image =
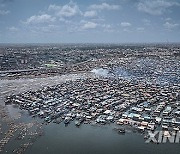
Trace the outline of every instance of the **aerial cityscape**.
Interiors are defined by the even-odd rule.
[[[176,0],[98,0],[86,1],[78,0],[74,1],[42,0],[37,1],[33,0],[0,0],[0,126],[0,153],[5,154],[37,154],[41,153],[66,154],[117,154],[121,153],[126,154],[134,153],[141,154],[162,154],[179,153],[180,131],[180,27],[179,13],[180,2]]]

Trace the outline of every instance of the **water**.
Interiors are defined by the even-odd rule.
[[[151,143],[149,144],[145,143],[144,138],[143,140],[143,135],[136,133],[129,132],[124,135],[120,135],[116,133],[116,132],[112,130],[113,126],[112,125],[97,127],[99,126],[83,125],[79,128],[74,127],[74,123],[69,125],[66,127],[62,124],[57,125],[52,123],[45,127],[45,136],[42,137],[25,153],[30,154],[38,154],[40,153],[47,154],[51,153],[56,154],[111,154],[109,153],[116,154],[129,154],[133,153],[144,154],[170,154],[168,153],[179,154],[180,149],[179,144],[172,144],[168,143],[164,144],[155,144]]]

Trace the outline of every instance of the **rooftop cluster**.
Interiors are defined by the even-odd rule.
[[[130,45],[106,44],[87,44],[69,45],[58,45],[54,44],[50,45],[32,45],[0,45],[0,78],[18,78],[26,76],[35,76],[52,75],[63,74],[71,72],[84,71],[90,71],[97,67],[107,66],[111,61],[113,64],[117,64],[125,58],[144,58],[148,57],[153,59],[161,58],[159,59],[165,61],[170,57],[175,60],[178,59],[180,51],[178,44],[164,45],[150,45],[142,44],[138,45],[134,44]]]
[[[52,122],[59,123],[63,121],[66,125],[75,119],[75,124],[79,126],[82,123],[95,123],[104,124],[108,123],[129,124],[136,128],[145,130],[147,128],[154,130],[159,123],[163,128],[167,128],[163,126],[173,126],[179,129],[180,124],[179,120],[180,114],[180,104],[179,100],[180,98],[179,93],[180,89],[178,84],[174,84],[173,86],[163,86],[156,84],[151,84],[139,82],[133,82],[119,79],[99,78],[90,78],[86,79],[79,79],[75,81],[70,81],[51,87],[44,87],[43,89],[35,91],[30,91],[16,95],[9,96],[6,103],[14,103],[19,105],[20,109],[27,110],[30,115],[42,118],[46,122]]]

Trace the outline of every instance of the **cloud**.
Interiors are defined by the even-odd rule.
[[[63,6],[59,6],[54,4],[55,5],[50,5],[48,9],[50,11],[55,11],[55,14],[60,17],[71,17],[79,14],[81,15],[82,13],[79,8],[77,4],[71,1],[69,3]]]
[[[51,24],[47,25],[45,25],[41,27],[38,27],[36,30],[36,31],[46,33],[51,33],[56,32],[56,33],[60,31],[59,28],[59,26]]]
[[[93,10],[89,11],[86,11],[84,14],[85,17],[93,17],[97,16],[97,12]]]
[[[11,27],[6,28],[11,32],[17,32],[19,29],[13,26]]]
[[[145,23],[143,24],[147,26],[151,25],[151,21],[147,19],[143,19],[142,22]]]
[[[89,22],[85,23],[82,27],[82,29],[93,29],[97,27],[97,23],[92,22]]]
[[[31,17],[27,19],[25,23],[28,24],[34,24],[49,23],[53,22],[57,19],[56,18],[51,16],[52,15],[44,14],[42,15],[37,15],[31,16]]]
[[[167,22],[163,24],[165,25],[163,25],[166,29],[171,30],[172,30],[180,25],[176,23],[171,23],[167,21]]]
[[[64,23],[67,24],[72,24],[74,22],[72,20],[68,20],[62,17],[58,19],[60,20],[59,21]]]
[[[139,32],[144,32],[145,28],[143,27],[138,27],[137,30]]]
[[[8,10],[0,10],[0,15],[6,15],[10,13],[10,11]]]
[[[89,9],[98,10],[117,10],[121,7],[118,5],[112,5],[105,3],[101,3],[103,4],[94,4],[89,7]]]
[[[108,24],[104,24],[100,26],[103,28],[104,32],[114,32],[114,30],[112,26],[113,25]]]
[[[124,32],[128,32],[128,33],[132,32],[130,29],[126,28],[123,29]]]
[[[54,4],[50,4],[48,8],[49,11],[57,11],[61,9],[62,7],[63,6],[59,6]]]
[[[160,15],[164,13],[164,11],[165,13],[167,9],[173,6],[180,6],[180,3],[172,1],[160,0],[142,0],[138,3],[137,7],[139,11],[147,13],[151,15]]]
[[[130,27],[131,25],[131,23],[127,22],[121,22],[120,26],[121,25],[123,27]]]
[[[112,28],[112,26],[108,24],[103,24],[102,27],[105,28]]]
[[[165,21],[169,21],[173,20],[169,17],[165,19]]]
[[[39,25],[30,25],[26,26],[23,30],[27,31],[33,34],[56,34],[61,33],[62,29],[61,28],[59,25],[51,24],[43,24]]]

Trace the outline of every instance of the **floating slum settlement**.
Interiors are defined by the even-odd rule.
[[[136,129],[141,131],[150,130],[154,130],[159,126],[165,129],[170,129],[179,130],[180,126],[180,107],[179,96],[180,89],[178,84],[174,84],[170,86],[166,85],[162,86],[162,85],[139,82],[140,81],[134,82],[121,79],[111,78],[97,78],[79,79],[75,81],[67,81],[58,85],[43,88],[43,89],[35,91],[29,91],[15,95],[8,96],[7,99],[6,104],[11,103],[19,105],[20,109],[26,110],[34,117],[40,117],[47,123],[51,122],[68,124],[73,121],[77,127],[83,123],[87,124],[94,123],[100,124],[115,123],[119,125],[129,125]]]

